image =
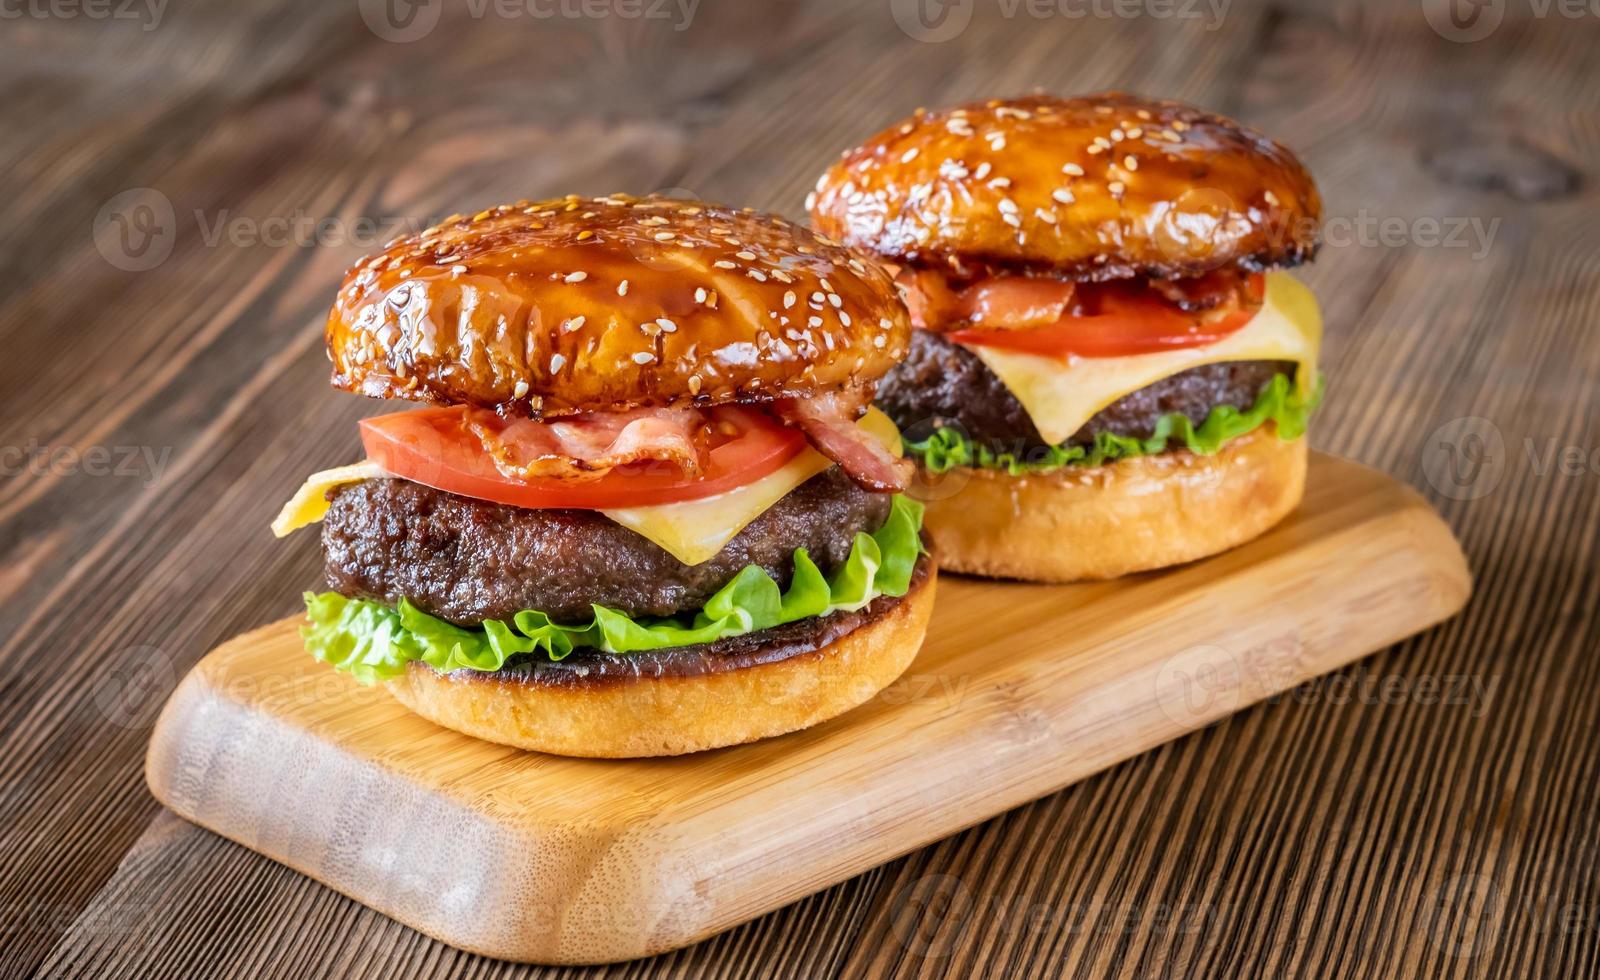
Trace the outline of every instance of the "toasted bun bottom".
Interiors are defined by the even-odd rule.
[[[389,691],[412,711],[446,728],[497,743],[559,755],[604,758],[668,756],[738,744],[799,730],[830,719],[870,699],[896,679],[913,660],[924,638],[935,595],[936,573],[931,569],[913,581],[912,591],[881,614],[829,643],[773,662],[679,676],[638,676],[586,684],[541,684],[519,676],[443,674],[415,661],[404,676],[386,683]]]
[[[1097,580],[1179,564],[1218,553],[1257,537],[1291,512],[1303,497],[1307,460],[1306,440],[1281,441],[1270,425],[1227,443],[1212,457],[1181,451],[1131,459],[1092,468],[1016,477],[996,470],[956,469],[932,479],[924,528],[933,541],[944,570],[987,576],[1049,582]]]

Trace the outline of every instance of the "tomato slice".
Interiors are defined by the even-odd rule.
[[[452,407],[415,410],[367,419],[360,423],[362,441],[369,458],[399,477],[455,494],[526,508],[608,509],[655,505],[709,497],[755,482],[782,467],[806,447],[805,435],[759,410],[725,406],[708,410],[713,426],[727,436],[711,448],[702,474],[690,476],[677,466],[643,461],[616,467],[599,478],[584,480],[549,478],[519,480],[502,474],[467,423],[468,408]]]
[[[1065,316],[1048,325],[1022,330],[965,329],[947,333],[950,339],[965,344],[996,347],[1055,357],[1076,356],[1094,358],[1119,357],[1204,346],[1219,342],[1245,326],[1259,310],[1264,291],[1264,276],[1256,275],[1248,279],[1247,302],[1236,302],[1222,310],[1188,313],[1143,286],[1109,284],[1079,293],[1085,310]]]

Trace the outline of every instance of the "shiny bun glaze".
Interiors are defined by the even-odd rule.
[[[847,244],[916,266],[945,269],[960,277],[986,271],[1029,270],[1083,280],[1193,276],[1231,263],[1250,269],[1297,264],[1314,254],[1321,201],[1312,179],[1291,151],[1231,120],[1181,104],[1116,93],[1069,99],[1046,96],[980,102],[932,113],[923,111],[849,151],[823,175],[807,203],[817,229]]]
[[[533,417],[645,407],[767,401],[875,381],[906,352],[910,326],[889,277],[832,242],[776,216],[693,201],[619,196],[522,202],[448,220],[417,235],[397,240],[348,272],[326,326],[334,386],[366,395],[450,404],[465,403]]]

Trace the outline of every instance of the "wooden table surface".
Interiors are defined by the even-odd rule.
[[[1329,391],[1312,442],[1410,480],[1456,528],[1479,582],[1464,616],[1372,659],[696,947],[602,972],[633,976],[1585,976],[1600,975],[1600,561],[1600,195],[1600,11],[1543,0],[1504,0],[1452,21],[1443,2],[1003,0],[941,4],[624,0],[606,17],[594,0],[470,0],[387,11],[381,1],[118,3],[0,8],[0,340],[0,807],[0,976],[486,976],[543,974],[458,953],[162,811],[145,790],[140,766],[154,713],[181,673],[216,642],[291,612],[319,572],[314,535],[274,542],[265,525],[304,473],[355,457],[355,420],[376,406],[327,388],[320,322],[342,268],[397,229],[524,195],[669,190],[798,214],[809,183],[836,151],[917,107],[1040,87],[1065,94],[1117,87],[1188,99],[1252,122],[1302,153],[1328,200],[1328,246],[1305,275],[1325,303]]]

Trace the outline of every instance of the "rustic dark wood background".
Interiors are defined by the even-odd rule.
[[[1079,976],[1568,977],[1600,974],[1600,575],[1600,397],[1600,13],[1532,0],[1500,0],[1503,21],[1451,26],[1434,2],[1066,2],[1068,14],[981,0],[964,31],[962,3],[925,32],[911,2],[804,3],[703,0],[690,18],[509,16],[455,2],[435,26],[425,3],[399,43],[368,0],[174,0],[155,17],[141,1],[99,18],[78,7],[7,7],[0,26],[0,464],[0,975],[475,976],[558,973],[489,962],[442,946],[161,810],[145,790],[140,765],[154,712],[181,673],[217,641],[291,612],[318,573],[314,535],[274,542],[266,523],[304,473],[355,458],[355,420],[375,406],[326,388],[320,322],[342,268],[404,224],[524,196],[668,189],[800,215],[804,191],[834,152],[919,106],[1041,87],[1064,94],[1117,87],[1188,99],[1247,120],[1299,150],[1322,183],[1331,243],[1307,274],[1326,307],[1330,390],[1313,441],[1422,487],[1458,532],[1479,582],[1463,617],[1338,674],[684,952],[599,972],[633,976],[1075,975]]]

